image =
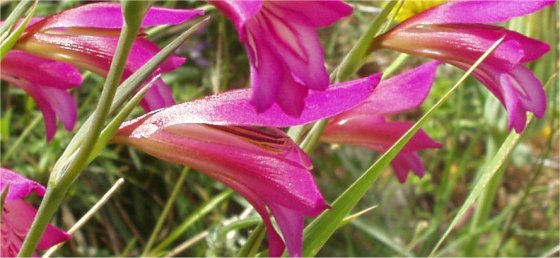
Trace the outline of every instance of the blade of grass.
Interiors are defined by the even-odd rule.
[[[39,114],[35,116],[35,117],[18,137],[14,143],[10,146],[6,153],[2,156],[1,161],[1,163],[5,164],[13,154],[18,149],[21,144],[29,135],[34,128],[38,125],[41,120],[43,114]]]
[[[2,25],[0,27],[0,41],[2,41],[3,42],[5,38],[7,38],[9,32],[17,22],[25,13],[27,11],[34,0],[23,0],[18,4],[6,19]]]
[[[189,167],[185,167],[182,171],[179,177],[176,182],[174,189],[169,197],[163,210],[159,216],[159,218],[152,232],[141,256],[144,257],[150,252],[150,250],[159,234],[164,223],[167,217],[167,215],[171,209],[178,194],[185,181],[189,171]]]
[[[111,188],[101,197],[97,203],[93,206],[75,223],[67,232],[70,234],[72,234],[78,230],[94,216],[107,202],[125,182],[124,178],[119,178]],[[46,258],[49,257],[61,247],[65,242],[53,246],[50,248],[43,254],[42,258]]]
[[[265,236],[264,223],[260,222],[255,228],[251,234],[247,241],[237,255],[239,257],[254,257],[257,253]]]
[[[459,80],[428,112],[418,120],[412,128],[411,128],[390,148],[359,178],[338,197],[334,202],[331,209],[323,213],[310,224],[305,230],[303,256],[314,256],[326,242],[338,227],[345,215],[349,213],[352,209],[365,194],[381,173],[390,163],[404,146],[423,125],[427,120],[433,116],[435,110],[439,109],[443,104],[451,95],[463,82],[503,40],[503,37],[494,43],[467,71]]]
[[[214,209],[220,204],[231,197],[233,193],[233,190],[227,189],[204,204],[202,205],[190,216],[180,225],[174,230],[152,250],[153,253],[157,253],[161,251],[171,244],[185,232],[192,225]]]
[[[28,14],[23,21],[17,28],[4,39],[4,37],[0,45],[0,60],[2,60],[13,47],[16,43],[19,38],[24,31],[27,25],[33,16],[34,16],[38,0],[34,0],[32,5]],[[26,2],[21,2],[24,3]]]
[[[458,222],[463,218],[463,216],[468,209],[483,192],[486,187],[495,174],[499,171],[506,162],[510,154],[519,141],[521,135],[514,132],[511,132],[488,165],[488,168],[478,181],[455,217],[445,232],[431,252],[429,256],[433,256]],[[529,115],[527,120],[528,124],[532,120],[533,116]]]
[[[390,235],[385,232],[380,228],[374,225],[367,223],[360,219],[353,220],[351,224],[360,230],[378,241],[382,243],[387,247],[395,251],[399,256],[413,257],[415,255],[405,250],[405,247],[397,243],[392,239]]]

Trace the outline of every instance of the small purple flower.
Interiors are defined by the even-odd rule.
[[[2,219],[0,222],[1,229],[0,250],[0,256],[5,257],[15,257],[18,253],[37,212],[35,208],[22,199],[33,192],[40,196],[44,195],[45,189],[43,186],[16,173],[8,169],[0,167],[0,191],[4,191],[9,186],[6,198],[2,206]],[[71,235],[49,224],[46,230],[40,240],[38,246],[38,250],[45,250],[52,246],[70,239]]]
[[[77,118],[76,112],[77,108],[73,98],[68,92],[69,89],[76,87],[82,83],[82,78],[80,73],[74,66],[60,62],[47,59],[31,55],[19,50],[14,50],[9,52],[1,62],[0,77],[4,80],[9,82],[21,88],[29,94],[35,101],[42,112],[45,124],[47,140],[51,140],[56,132],[56,120],[58,118],[67,130],[71,131],[75,124]]]
[[[120,5],[115,3],[94,3],[67,10],[34,22],[28,26],[15,47],[19,49],[35,55],[72,64],[78,67],[90,70],[101,75],[107,75],[118,41],[119,34],[123,24],[123,18]],[[142,23],[142,28],[152,26],[172,24],[179,24],[204,13],[202,10],[181,10],[152,7],[147,13]],[[145,38],[141,33],[132,47],[123,76],[123,80],[137,70],[159,51],[159,47]],[[148,111],[175,104],[171,92],[167,85],[160,78],[147,93],[141,104]],[[155,74],[172,71],[181,65],[186,59],[176,56],[171,56],[156,70]]]
[[[412,127],[414,123],[408,122],[389,121],[387,117],[394,114],[417,108],[422,104],[431,89],[439,62],[430,62],[402,74],[383,81],[365,101],[357,107],[339,115],[330,120],[322,137],[323,141],[332,143],[358,145],[378,151],[384,152],[389,148],[404,134]],[[442,146],[430,138],[424,131],[419,130],[396,157],[391,164],[399,181],[402,183],[406,181],[409,171],[413,171],[417,176],[422,177],[426,170],[416,152],[428,148],[438,148]]]
[[[536,1],[455,1],[440,5],[412,17],[381,36],[376,40],[377,47],[384,47],[416,55],[428,57],[444,61],[460,68],[466,70],[498,39],[505,37],[501,45],[472,73],[479,80],[502,102],[509,114],[509,129],[514,129],[518,132],[524,131],[526,120],[526,112],[532,112],[538,117],[543,117],[546,109],[546,97],[541,82],[523,64],[536,60],[546,53],[550,48],[546,43],[535,40],[518,33],[496,26],[485,24],[504,22],[514,17],[525,15],[539,10],[554,3],[554,1],[534,0]]]
[[[288,115],[276,104],[262,113],[258,113],[250,101],[252,92],[248,89],[232,91],[192,101],[155,111],[123,124],[114,138],[114,142],[130,145],[161,159],[186,165],[220,181],[234,189],[246,198],[263,218],[268,233],[271,257],[281,255],[285,244],[291,256],[301,256],[304,216],[316,216],[328,207],[317,187],[310,172],[312,164],[307,155],[281,130],[262,127],[285,127],[312,122],[322,118],[334,116],[354,107],[367,98],[380,80],[380,74],[365,78],[333,85],[325,91],[311,93],[299,119]],[[279,235],[271,223],[270,214],[275,218],[281,232],[283,240]]]
[[[323,51],[316,30],[320,27],[328,26],[352,13],[352,7],[341,1],[252,1],[229,0],[225,1],[210,1],[232,21],[238,32],[240,40],[246,48],[249,56],[251,72],[251,82],[254,93],[251,102],[259,112],[263,112],[276,103],[281,107],[283,111],[293,116],[299,116],[304,108],[306,98],[310,90],[323,91],[329,86],[329,78],[324,63]]]

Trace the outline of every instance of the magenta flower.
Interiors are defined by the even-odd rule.
[[[514,17],[525,15],[536,11],[553,4],[554,1],[534,0],[536,1],[456,1],[440,5],[419,14],[405,21],[378,38],[376,42],[380,46],[416,55],[424,56],[444,61],[465,70],[469,68],[495,41],[505,36],[503,43],[474,71],[474,76],[479,80],[502,102],[509,114],[509,130],[513,128],[518,132],[524,131],[526,120],[526,112],[532,112],[538,117],[542,117],[546,109],[546,97],[540,81],[523,64],[538,59],[549,50],[549,46],[545,43],[527,37],[518,33],[500,27],[484,24],[504,22]]]
[[[71,131],[75,125],[77,108],[72,96],[66,91],[72,88],[76,87],[82,83],[82,78],[80,72],[73,66],[59,62],[31,55],[19,50],[13,50],[8,53],[0,63],[1,67],[0,76],[3,80],[7,81],[21,88],[29,94],[35,101],[43,114],[46,131],[47,140],[51,140],[56,131],[56,120],[58,118],[67,130]]]
[[[0,167],[0,190],[4,191],[5,187],[9,187],[6,198],[2,206],[2,219],[0,222],[1,229],[0,252],[0,257],[15,257],[18,253],[28,231],[33,221],[37,211],[34,207],[22,199],[33,192],[41,196],[45,194],[45,188],[38,183],[28,179],[8,169]],[[52,246],[70,239],[71,235],[49,224],[47,228],[39,242],[38,247],[39,250],[45,250]]]
[[[251,101],[258,111],[262,112],[271,107],[273,103],[277,103],[286,113],[295,116],[300,115],[305,106],[305,99],[311,90],[325,90],[329,84],[329,77],[325,68],[322,48],[316,32],[316,28],[327,26],[352,13],[352,8],[348,5],[341,1],[305,1],[301,2],[287,1],[250,1],[232,0],[222,1],[210,1],[232,21],[238,32],[240,40],[246,48],[249,56],[251,72],[251,83],[254,92]]]
[[[59,13],[37,21],[28,27],[14,48],[39,56],[72,64],[78,67],[90,70],[103,76],[107,74],[117,45],[120,30],[123,25],[123,18],[120,5],[115,3],[96,3],[82,6]],[[202,10],[180,10],[152,7],[147,13],[142,23],[142,28],[153,26],[171,24],[179,24],[204,13]],[[133,44],[124,72],[123,80],[137,70],[160,50],[157,46],[145,38],[142,33]],[[170,90],[163,80],[159,80],[147,93],[141,104],[147,110],[153,110],[174,104]],[[158,69],[154,74],[172,71],[181,65],[185,59],[177,56],[170,56]]]
[[[355,108],[339,115],[330,120],[322,137],[323,141],[332,143],[356,145],[372,149],[383,153],[390,147],[405,133],[412,127],[414,123],[408,122],[388,121],[387,117],[401,112],[417,108],[421,105],[427,96],[433,83],[439,62],[430,62],[402,74],[383,81],[379,85],[366,101]],[[417,176],[422,177],[426,170],[416,152],[428,148],[438,148],[442,146],[430,138],[424,131],[419,130],[396,157],[391,164],[399,181],[402,183],[406,181],[409,171],[413,171]]]
[[[335,85],[323,92],[312,92],[300,117],[295,118],[284,113],[278,105],[274,105],[264,113],[258,113],[250,102],[251,90],[240,90],[228,92],[158,110],[123,124],[113,142],[131,145],[161,159],[186,165],[220,181],[234,189],[246,198],[263,218],[268,233],[271,257],[281,255],[285,244],[291,256],[301,256],[304,216],[316,216],[328,207],[309,172],[312,167],[312,163],[304,152],[281,130],[261,127],[284,127],[307,123],[326,117],[334,116],[354,107],[367,98],[380,79],[379,75]],[[274,217],[283,236],[283,240],[276,231],[271,222],[269,213]]]

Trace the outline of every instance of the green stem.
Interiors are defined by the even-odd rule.
[[[395,1],[391,1],[369,26],[366,32],[362,35],[358,41],[334,71],[330,78],[334,78],[333,82],[335,83],[348,80],[362,65],[366,57],[370,52],[370,48],[376,36],[380,31],[385,20],[397,2]],[[318,144],[323,133],[328,123],[328,119],[324,119],[315,123],[309,133],[303,141],[301,145],[303,150],[310,154]]]
[[[404,63],[411,56],[405,53],[401,53],[391,64],[391,65],[386,68],[383,72],[383,79],[389,77],[395,73]]]
[[[171,244],[178,238],[192,225],[200,219],[205,215],[210,212],[214,209],[221,203],[231,197],[233,193],[233,189],[228,189],[214,197],[205,204],[192,213],[182,224],[177,227],[170,233],[168,237],[159,243],[152,251],[152,252],[156,253],[161,251]]]
[[[261,221],[255,228],[248,239],[247,242],[239,252],[237,255],[239,257],[254,257],[257,252],[265,236],[264,223]]]
[[[0,27],[0,37],[2,37],[2,43],[4,39],[4,35],[9,32],[9,31],[17,22],[24,14],[26,12],[33,1],[31,0],[24,0],[19,3],[6,19],[2,25]]]
[[[53,171],[49,180],[47,192],[39,208],[38,212],[18,255],[27,257],[32,255],[48,223],[58,208],[70,186],[79,175],[86,163],[88,157],[96,142],[100,134],[118,85],[124,70],[129,52],[136,37],[144,14],[148,7],[142,2],[126,2],[124,5],[124,12],[125,22],[121,31],[117,48],[99,101],[96,109],[93,115],[92,123],[80,148],[74,157],[67,161],[65,166],[62,166],[62,170]],[[136,8],[142,9],[144,6],[144,12],[138,12]],[[133,15],[129,15],[132,8]]]
[[[307,153],[310,154],[315,148],[318,144],[320,140],[320,138],[325,129],[328,124],[328,119],[324,119],[315,123],[307,137],[305,138],[301,144],[301,148]]]
[[[172,207],[177,196],[189,172],[189,168],[185,167],[182,171],[179,178],[176,183],[174,188],[161,214],[160,215],[155,227],[147,243],[141,256],[144,257],[148,254],[156,239],[159,234],[167,216]]]
[[[29,13],[25,18],[11,33],[7,32],[6,34],[0,34],[2,39],[0,45],[0,59],[1,61],[14,46],[17,42],[22,33],[24,32],[27,25],[30,21],[33,16],[34,16],[38,0],[36,0],[30,10]]]
[[[30,133],[37,125],[41,120],[41,115],[37,115],[32,121],[24,130],[21,134],[4,155],[1,160],[1,161],[4,165],[6,162],[18,148],[21,143],[22,143],[24,139],[28,139],[27,138]]]

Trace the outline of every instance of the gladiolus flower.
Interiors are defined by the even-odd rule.
[[[361,104],[357,107],[339,115],[330,120],[321,138],[325,142],[356,145],[372,149],[377,151],[384,152],[389,148],[404,134],[413,126],[413,122],[406,122],[388,121],[386,117],[390,115],[417,108],[421,105],[427,96],[433,83],[439,62],[431,62],[389,79],[382,81],[372,94]],[[430,138],[424,131],[420,130],[412,138],[392,162],[392,166],[398,179],[402,183],[406,181],[409,171],[413,171],[417,176],[421,177],[425,174],[425,169],[420,158],[416,152],[428,148],[438,148],[442,146]]]
[[[285,244],[291,256],[301,256],[304,216],[316,216],[328,207],[309,172],[312,167],[312,163],[305,153],[282,131],[277,129],[267,129],[262,127],[284,127],[307,123],[326,117],[334,116],[354,107],[367,98],[380,79],[380,75],[374,75],[367,78],[333,85],[326,91],[310,93],[308,102],[298,119],[284,113],[278,105],[274,105],[264,113],[258,113],[250,103],[251,90],[240,90],[228,92],[158,110],[123,124],[114,138],[114,142],[130,145],[161,159],[186,165],[198,170],[236,190],[249,201],[263,218],[268,233],[271,257],[281,255]],[[284,240],[278,235],[269,218],[269,213],[275,218]]]
[[[2,192],[8,187],[7,195],[2,205],[1,236],[0,256],[5,257],[15,257],[18,253],[37,212],[35,208],[22,199],[33,192],[40,196],[44,195],[45,191],[44,187],[38,183],[28,179],[8,169],[0,167],[0,188]],[[44,250],[52,246],[70,239],[71,235],[49,224],[46,230],[40,240],[37,249]]]
[[[56,131],[56,123],[57,117],[67,130],[71,131],[75,125],[77,108],[72,96],[66,91],[72,88],[76,87],[82,83],[82,78],[80,73],[76,68],[71,65],[31,55],[19,50],[15,50],[9,52],[0,63],[1,67],[0,76],[3,80],[7,81],[21,88],[29,94],[36,102],[43,115],[46,130],[47,140],[51,140]]]
[[[304,108],[306,98],[310,89],[321,91],[326,89],[329,84],[329,77],[325,68],[322,48],[316,31],[318,27],[328,26],[352,13],[352,8],[348,5],[341,1],[260,1],[222,0],[210,1],[232,21],[248,53],[251,71],[251,82],[254,93],[251,102],[256,108],[258,112],[262,112],[271,107],[273,103],[277,103],[285,112],[293,116],[299,116]]]
[[[386,33],[378,37],[373,48],[384,47],[416,55],[428,57],[444,61],[460,68],[466,70],[495,42],[505,36],[504,40],[495,50],[473,73],[499,100],[505,107],[509,115],[509,129],[514,129],[518,132],[524,131],[526,120],[526,112],[532,112],[538,117],[542,117],[546,109],[546,97],[541,82],[523,64],[538,59],[548,51],[549,47],[546,43],[535,40],[518,33],[500,27],[484,24],[504,22],[514,17],[525,15],[534,12],[554,3],[554,1],[534,0],[536,1],[458,1],[440,5],[419,14],[405,21]]]
[[[15,48],[42,57],[61,61],[72,64],[78,67],[90,70],[103,76],[107,74],[118,43],[119,34],[123,24],[123,18],[120,5],[115,3],[96,3],[82,6],[59,13],[40,20],[27,27]],[[147,13],[142,23],[142,28],[153,26],[171,24],[179,24],[204,13],[202,10],[181,10],[152,7]],[[141,32],[133,45],[124,70],[123,80],[137,70],[159,51],[158,46],[146,39]],[[147,111],[175,104],[169,87],[160,79],[147,93],[141,104]],[[185,59],[177,56],[171,56],[156,70],[155,74],[172,71],[181,65]]]

